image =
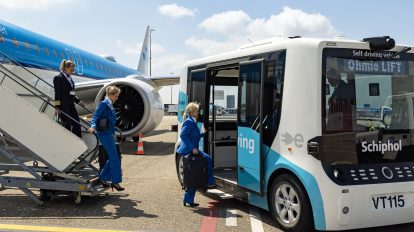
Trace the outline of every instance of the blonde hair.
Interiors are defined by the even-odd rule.
[[[108,86],[107,88],[106,86],[105,92],[106,90],[106,94],[107,96],[112,95],[120,94],[121,90],[118,87],[114,86]]]
[[[192,112],[199,109],[199,104],[195,102],[191,102],[186,106],[184,116],[183,114],[183,119],[185,120],[191,112]]]
[[[60,65],[60,70],[62,71],[66,70],[64,69],[72,66],[74,67],[75,65],[71,60],[67,60],[63,59]]]

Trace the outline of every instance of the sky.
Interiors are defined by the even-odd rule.
[[[112,55],[123,65],[136,69],[147,24],[154,30],[151,37],[152,63],[152,76],[179,75],[185,62],[194,59],[236,49],[244,44],[271,37],[283,37],[292,36],[333,38],[337,36],[359,40],[366,37],[389,35],[395,39],[396,43],[414,46],[414,34],[410,27],[413,20],[414,1],[353,0],[341,1],[313,0],[195,0],[173,1],[155,0],[149,1],[134,0],[0,0],[0,19],[98,55]],[[178,87],[163,87],[160,93],[166,103],[177,103]]]

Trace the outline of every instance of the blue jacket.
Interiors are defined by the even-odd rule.
[[[177,150],[178,153],[184,155],[188,155],[186,154],[192,153],[192,150],[199,147],[199,143],[202,134],[197,126],[196,122],[193,120],[191,116],[188,116],[186,120],[185,120],[181,129],[181,131],[180,135],[181,141],[180,145]]]
[[[109,120],[109,128],[107,131],[103,132],[98,131],[98,135],[114,134],[115,132],[116,116],[115,111],[113,107],[110,102],[110,101],[111,100],[106,98],[98,104],[97,108],[93,115],[91,122],[91,127],[95,129],[96,131],[97,124],[99,120],[99,119],[108,118]]]

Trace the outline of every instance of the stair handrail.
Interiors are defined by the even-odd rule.
[[[33,86],[22,78],[10,70],[8,69],[0,62],[1,67],[5,68],[2,71],[0,68],[0,72],[4,74],[4,78],[3,79],[7,77],[9,78],[17,84],[19,85],[39,99],[43,102],[42,106],[38,109],[40,110],[46,106],[50,106],[56,110],[57,109],[54,105],[49,102],[54,99],[51,98],[51,97],[44,93],[40,90]],[[25,86],[21,83],[13,78],[12,76],[5,72],[3,71],[6,70],[15,77],[29,85],[42,94],[48,99],[46,101],[44,98]],[[81,162],[98,149],[99,145],[99,141],[97,137],[96,133],[94,133],[94,136],[97,142],[95,147],[83,157],[80,161]],[[87,130],[89,129],[73,118],[67,114],[61,111],[60,110],[60,114],[63,114],[71,120],[77,124],[78,124],[83,128]],[[80,119],[88,125],[90,125],[88,122],[80,118]],[[41,77],[40,79],[44,81]],[[2,85],[1,81],[0,85]],[[73,170],[73,168],[69,170]],[[2,52],[0,51],[3,54]]]
[[[54,90],[54,86],[53,86],[42,78],[37,75],[30,70],[25,67],[6,54],[1,51],[0,50],[0,54],[5,57],[13,63],[23,69],[37,78],[36,84],[32,87],[34,87],[41,92],[47,96],[48,96],[48,95],[44,93],[36,87],[40,80],[41,81],[52,89]],[[85,107],[77,103],[76,104],[80,107],[81,107],[85,110],[90,113],[94,113],[92,111]],[[9,72],[13,73],[13,72],[3,65],[3,61],[1,61],[0,64],[3,68],[7,69]],[[31,84],[24,80],[24,79],[17,77],[20,79],[24,81],[28,84],[31,85]],[[49,96],[51,99],[52,97]],[[54,100],[53,98],[52,100]]]

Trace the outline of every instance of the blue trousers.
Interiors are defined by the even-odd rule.
[[[208,167],[208,185],[212,185],[214,184],[214,180],[212,168],[212,158],[207,154],[201,151],[199,151],[199,154],[203,156],[207,161]],[[195,195],[196,191],[196,188],[188,188],[185,190],[184,197],[184,203],[193,204],[194,202]]]
[[[104,181],[109,181],[109,180],[114,184],[116,184],[122,182],[121,162],[120,161],[117,149],[116,148],[115,141],[112,134],[106,134],[104,135],[98,135],[98,138],[102,144],[108,156],[108,159],[101,171],[99,175],[100,179]]]

